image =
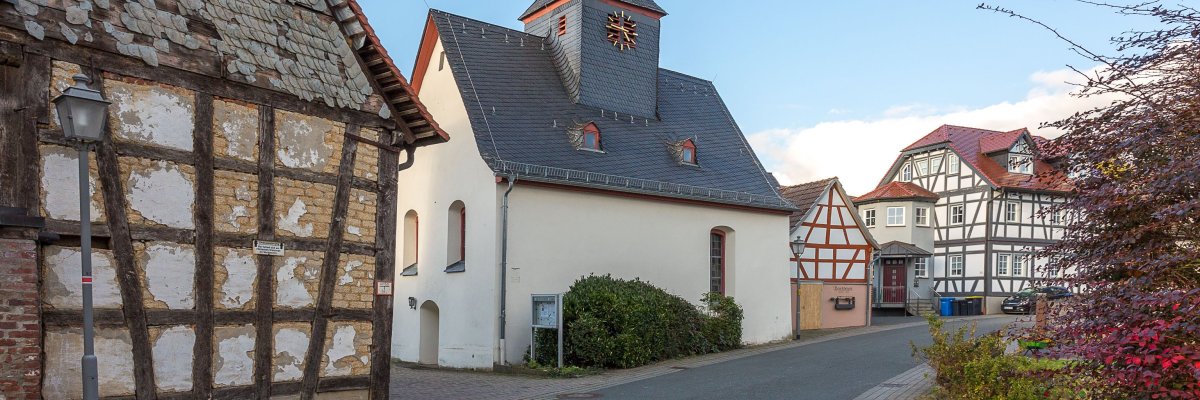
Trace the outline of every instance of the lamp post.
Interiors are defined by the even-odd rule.
[[[799,265],[800,256],[803,252],[806,246],[806,242],[798,239],[790,243],[791,250],[797,262],[797,265]]]
[[[90,145],[103,139],[105,121],[109,102],[105,100],[99,91],[87,87],[91,80],[87,75],[78,74],[73,77],[75,84],[53,100],[58,114],[59,123],[67,140],[77,142],[79,154],[80,231],[81,249],[81,280],[83,296],[84,354],[82,358],[83,396],[84,400],[94,400],[99,399],[97,361],[94,350],[93,307],[92,291],[91,238],[89,168],[88,158]]]

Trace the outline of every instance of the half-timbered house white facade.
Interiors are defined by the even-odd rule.
[[[1041,267],[1046,261],[1035,257],[1038,251],[1062,238],[1064,222],[1061,216],[1043,212],[1047,207],[1065,200],[1071,189],[1063,174],[1049,163],[1050,157],[1040,151],[1046,140],[1023,129],[1004,132],[944,125],[904,149],[882,180],[880,186],[893,182],[909,182],[939,195],[931,214],[934,238],[931,274],[935,294],[941,296],[986,296],[989,310],[994,312],[1003,297],[1027,287],[1045,277]]]
[[[791,271],[793,287],[794,327],[797,331],[804,329],[821,329],[869,325],[870,295],[869,281],[871,260],[877,247],[837,177],[798,185],[782,187],[779,192],[800,209],[791,217],[791,241],[803,243],[803,248]]]

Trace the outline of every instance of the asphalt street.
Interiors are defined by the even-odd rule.
[[[910,344],[927,345],[930,341],[927,327],[923,325],[839,339],[812,345],[777,351],[679,372],[609,388],[598,391],[606,399],[852,399],[890,378],[914,367],[920,363],[912,355]],[[1015,321],[1017,317],[1001,317],[978,320],[979,332],[991,332]],[[948,322],[947,328],[961,326],[962,322]]]

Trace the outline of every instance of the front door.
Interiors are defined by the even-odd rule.
[[[883,273],[883,303],[902,303],[906,301],[906,268],[903,264],[904,260],[899,258],[900,265],[886,265],[891,263],[885,262]]]

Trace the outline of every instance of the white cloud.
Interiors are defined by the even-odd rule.
[[[1064,70],[1033,73],[1030,77],[1031,87],[1025,98],[1015,102],[1006,101],[980,108],[943,107],[921,104],[896,106],[884,111],[881,118],[872,120],[844,120],[823,122],[811,127],[795,129],[769,129],[749,135],[749,141],[766,165],[783,184],[801,183],[838,175],[850,194],[859,195],[873,189],[903,148],[942,125],[947,124],[1006,131],[1027,127],[1035,134],[1051,138],[1061,135],[1057,130],[1039,128],[1040,123],[1059,120],[1076,112],[1108,104],[1111,98],[1076,98],[1069,94],[1077,87],[1065,82],[1078,82],[1082,80],[1074,71]]]

